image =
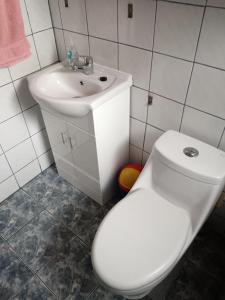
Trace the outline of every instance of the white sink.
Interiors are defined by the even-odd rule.
[[[86,115],[89,111],[94,109],[112,98],[128,87],[132,85],[132,76],[129,74],[96,64],[94,64],[94,73],[90,75],[86,75],[78,71],[78,72],[73,71],[66,67],[65,68],[61,62],[29,76],[28,77],[28,83],[30,91],[34,99],[43,107],[47,107],[65,115],[79,117]],[[105,81],[100,81],[102,80],[106,79]]]

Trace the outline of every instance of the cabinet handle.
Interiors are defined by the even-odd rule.
[[[64,135],[65,134],[61,133],[61,136],[63,144],[67,143],[65,141]]]
[[[69,138],[69,141],[71,149],[73,148],[72,140],[70,136]]]

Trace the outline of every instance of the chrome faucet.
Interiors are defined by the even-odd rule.
[[[78,71],[82,72],[87,75],[92,74],[93,74],[93,57],[91,56],[79,55],[76,51],[76,53],[71,52],[73,51],[68,51],[67,55],[67,59],[69,63],[69,65],[73,71]]]

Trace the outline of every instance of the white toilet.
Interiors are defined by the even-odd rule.
[[[95,273],[101,283],[113,293],[118,294],[130,299],[139,299],[147,294],[166,277],[174,267],[194,238],[213,208],[225,184],[225,153],[211,146],[183,134],[173,131],[167,131],[156,141],[151,154],[141,174],[132,189],[126,197],[113,207],[103,220],[96,234],[92,248],[92,262]]]

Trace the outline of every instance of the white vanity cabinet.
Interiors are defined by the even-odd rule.
[[[41,107],[43,117],[59,174],[76,187],[96,201],[101,204],[105,202],[113,196],[117,182],[118,172],[122,166],[128,162],[129,156],[129,121],[130,89],[128,88],[120,94],[104,104],[82,117],[70,117],[57,113],[49,108]]]

